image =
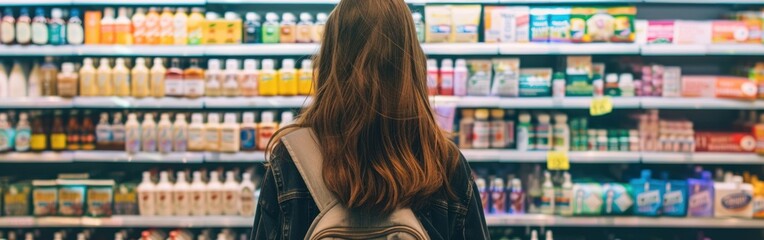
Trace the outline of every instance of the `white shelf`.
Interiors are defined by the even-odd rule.
[[[340,0],[207,0],[207,3],[214,4],[337,4]]]
[[[526,151],[489,149],[485,150],[475,149],[466,149],[461,151],[469,162],[488,162],[537,163],[546,162],[547,155],[547,151]],[[570,163],[640,163],[640,156],[639,152],[568,152]]]
[[[760,0],[641,0],[648,3],[671,3],[692,4],[764,4],[764,1]]]
[[[301,56],[312,55],[318,52],[320,44],[314,44],[304,43],[302,44],[243,44],[221,45],[209,45],[205,46],[205,55],[210,56],[274,56],[278,55],[293,56]]]
[[[498,227],[502,226],[506,227],[511,226],[537,226],[560,227],[614,227],[637,228],[717,228],[740,229],[757,229],[764,225],[764,220],[756,219],[728,219],[706,218],[679,218],[659,217],[655,218],[643,217],[567,217],[529,214],[527,215],[486,215],[487,225]]]
[[[0,109],[7,108],[35,109],[42,109],[65,108],[70,108],[72,105],[72,100],[58,97],[42,97],[40,98],[33,98],[11,99],[0,99]]]
[[[707,47],[708,55],[764,55],[764,44],[712,44]]]
[[[205,155],[201,153],[170,153],[166,154],[156,153],[143,153],[129,154],[123,151],[76,151],[74,155],[74,161],[81,162],[125,162],[148,163],[202,163]]]
[[[22,228],[45,227],[106,227],[110,228],[133,227],[187,228],[218,228],[241,227],[251,227],[253,221],[253,217],[230,216],[180,217],[138,216],[128,216],[114,216],[106,218],[72,217],[43,217],[39,218],[31,217],[0,217],[0,228]]]
[[[561,99],[556,99],[549,97],[534,98],[530,97],[515,98],[503,97],[478,97],[474,96],[466,97],[444,96],[435,96],[430,98],[433,105],[453,105],[464,108],[495,108],[518,109],[543,109],[547,108],[562,109],[586,109],[590,108],[592,97],[569,97]],[[612,99],[614,108],[619,109],[638,109],[640,106],[640,98],[633,97],[614,97]]]
[[[584,43],[580,44],[570,43],[567,44],[561,43],[505,43],[499,45],[499,53],[503,55],[541,55],[564,54],[578,55],[582,54],[591,55],[598,55],[602,54],[607,55],[617,54],[632,55],[640,54],[640,46],[632,43]]]
[[[733,164],[764,164],[764,157],[751,153],[711,153],[707,152],[687,153],[673,153],[651,152],[646,152],[641,154],[642,158],[642,163],[651,164],[726,164],[724,165]]]
[[[569,155],[570,162],[575,163],[640,163],[640,156],[639,152],[569,152],[568,157]],[[546,161],[546,157],[545,155],[544,161]]]
[[[641,107],[645,109],[744,109],[749,110],[760,109],[764,109],[764,102],[760,101],[751,101],[728,99],[704,98],[672,98],[650,97],[643,97],[641,100]]]
[[[205,162],[265,162],[265,152],[261,151],[256,151],[254,152],[248,152],[226,153],[219,153],[207,152],[204,154],[204,158]]]
[[[155,6],[186,5],[203,5],[208,1],[202,0],[69,0],[72,4],[77,5],[118,5],[122,6],[127,5],[150,5]]]
[[[34,45],[28,45],[24,46],[20,45],[0,45],[0,56],[71,56],[73,52],[73,46],[56,46],[44,45],[40,46]]]
[[[32,1],[28,0],[0,0],[0,5],[5,6],[28,6],[49,5],[70,5],[72,1],[73,0],[36,0]]]
[[[708,47],[705,45],[693,45],[671,44],[652,44],[648,45],[643,45],[641,48],[641,54],[645,56],[675,56],[677,55],[694,56],[706,55],[708,51]]]
[[[199,57],[204,56],[205,46],[200,45],[196,46],[172,45],[82,45],[74,48],[74,54],[81,56],[153,56],[176,57]]]
[[[138,99],[127,97],[74,97],[73,107],[78,108],[98,108],[121,109],[131,108],[148,109],[201,109],[204,107],[204,103],[202,99],[174,98],[144,98]]]
[[[423,43],[422,46],[424,53],[430,55],[498,55],[499,51],[499,45],[490,43]]]
[[[293,97],[247,97],[225,98],[207,98],[203,99],[205,108],[215,109],[226,108],[300,108],[306,106],[311,103],[310,98],[305,96],[295,96]]]
[[[69,152],[41,152],[43,153],[27,152],[22,153],[14,152],[0,154],[0,163],[65,163],[72,162],[73,158],[73,154]]]

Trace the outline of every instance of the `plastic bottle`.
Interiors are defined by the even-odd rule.
[[[127,97],[131,95],[130,88],[131,90],[130,75],[130,70],[126,67],[124,58],[117,58],[114,68],[112,70],[112,79],[114,82],[115,91],[115,95],[121,97]]]
[[[188,138],[188,124],[186,120],[186,115],[181,113],[180,113],[175,116],[175,121],[172,127],[172,137],[173,141],[172,146],[173,151],[178,152],[184,152],[187,150]]]
[[[280,43],[296,43],[296,17],[291,13],[287,13],[282,14],[282,19],[280,27],[281,30],[280,35]]]
[[[313,74],[314,68],[313,70],[312,60],[308,59],[305,59],[302,61],[301,68],[297,73],[298,77],[298,95],[310,95],[313,91]]]
[[[180,65],[180,60],[177,58],[172,58],[171,61],[170,68],[166,72],[164,82],[165,95],[175,97],[182,97],[185,92],[184,86],[185,82],[183,78],[183,71]]]
[[[151,96],[156,98],[160,98],[165,96],[165,78],[167,74],[167,70],[165,68],[163,63],[162,58],[154,58],[153,65],[150,71],[149,77],[150,79],[150,86]]]
[[[540,209],[541,213],[549,215],[554,214],[555,208],[555,193],[554,186],[552,182],[551,175],[548,171],[544,171],[544,181],[542,185],[542,192],[541,205]]]
[[[96,70],[93,64],[93,58],[85,58],[79,72],[79,82],[80,80],[79,89],[79,96],[93,96],[97,95]]]
[[[240,95],[239,90],[239,75],[240,77],[239,63],[237,59],[227,59],[226,62],[225,76],[225,80],[222,85],[222,95],[228,97],[235,97]]]
[[[15,133],[8,120],[8,115],[2,111],[0,114],[0,153],[7,152],[14,148],[14,135]]]
[[[244,29],[243,43],[259,43],[262,35],[261,30],[260,16],[256,13],[252,12],[248,12],[245,14]]]
[[[114,13],[114,8],[108,7],[104,9],[104,14],[100,26],[101,26],[100,33],[101,33],[100,44],[112,44],[116,43],[116,31]]]
[[[136,8],[135,12],[132,17],[131,20],[133,32],[132,33],[133,39],[133,43],[137,45],[143,45],[147,43],[146,34],[146,19],[145,8]]]
[[[161,40],[160,34],[161,30],[160,25],[160,18],[157,7],[151,7],[146,15],[144,26],[145,26],[145,33],[146,43],[151,45],[155,45],[160,44]]]
[[[214,216],[223,214],[224,207],[223,206],[223,186],[217,173],[219,172],[213,171],[208,174],[210,174],[209,181],[206,188],[206,194],[207,214]]]
[[[522,182],[516,178],[512,180],[512,188],[510,194],[510,214],[525,214],[525,194],[522,188]]]
[[[126,144],[126,129],[125,125],[122,121],[122,113],[118,112],[113,115],[113,121],[111,125],[111,138],[112,144],[114,149],[118,149],[124,147]]]
[[[67,39],[65,26],[67,23],[62,19],[63,15],[62,9],[58,8],[52,8],[51,11],[51,17],[49,21],[48,28],[48,39],[50,45],[61,45],[66,44]]]
[[[262,34],[263,34],[262,39],[262,43],[280,43],[280,36],[281,28],[279,22],[279,18],[277,14],[272,12],[268,12],[265,17],[266,21],[263,23]]]
[[[619,87],[621,92],[621,96],[624,97],[634,97],[635,95],[635,87],[633,79],[633,75],[629,73],[623,73],[620,75],[619,82]]]
[[[545,239],[548,240],[553,240],[553,234],[551,230],[547,230],[545,234]]]
[[[418,41],[422,44],[425,40],[425,35],[426,29],[425,24],[422,19],[424,19],[423,18],[422,14],[418,12],[414,12],[412,15],[413,21],[414,19],[414,24],[417,36]]]
[[[144,119],[141,125],[141,135],[142,145],[141,150],[145,152],[157,152],[157,126],[154,119],[154,115],[150,113],[144,114]]]
[[[279,125],[279,129],[283,128],[292,124],[293,124],[294,120],[294,113],[290,111],[283,111],[281,115],[281,121]]]
[[[32,130],[28,120],[28,114],[23,112],[19,114],[19,119],[16,125],[14,144],[15,146],[15,151],[20,152],[24,152],[29,151],[32,132]]]
[[[160,153],[169,153],[173,151],[173,144],[174,142],[173,137],[172,122],[170,121],[170,117],[168,113],[162,113],[159,122],[157,126],[157,135],[158,149]]]
[[[453,61],[450,59],[444,59],[441,66],[440,73],[440,89],[439,94],[441,95],[450,96],[454,95],[454,82],[455,72],[453,66]]]
[[[242,122],[240,126],[240,146],[241,144],[240,151],[253,151],[257,149],[256,143],[255,138],[256,140],[256,132],[257,126],[254,121],[255,117],[254,112],[245,112],[242,116]]]
[[[58,90],[59,96],[64,97],[70,98],[79,95],[77,94],[78,86],[78,82],[79,76],[74,70],[75,67],[73,63],[69,62],[62,63],[62,72],[58,74]]]
[[[298,89],[298,85],[294,59],[284,59],[282,63],[281,69],[279,71],[279,87],[278,85],[279,94],[283,96],[290,96],[297,95]]]
[[[537,150],[547,151],[552,150],[553,134],[552,127],[550,123],[550,115],[542,113],[538,115],[538,124],[535,129],[536,129],[535,134],[536,144],[534,149]]]
[[[492,109],[490,112],[491,116],[490,129],[490,135],[491,135],[490,139],[491,145],[490,143],[491,148],[497,148],[499,149],[506,148],[508,142],[506,139],[505,133],[507,132],[506,128],[508,127],[506,121],[504,120],[505,112],[503,109]]]
[[[135,65],[131,71],[131,92],[133,97],[140,98],[148,97],[151,93],[150,88],[150,83],[149,81],[150,77],[150,73],[148,68],[146,65],[145,58],[136,58]]]
[[[191,201],[192,196],[191,191],[191,187],[186,176],[186,172],[180,170],[177,174],[176,182],[173,188],[172,194],[174,211],[174,215],[179,216],[187,216],[191,215],[192,208]]]
[[[193,178],[192,182],[190,186],[190,215],[197,216],[203,216],[207,214],[207,206],[206,202],[207,196],[206,197],[207,187],[202,180],[202,174],[198,171],[193,171]]]
[[[80,17],[81,13],[78,8],[72,8],[69,12],[69,18],[66,24],[65,31],[61,34],[64,34],[66,39],[64,40],[70,45],[79,45],[83,44],[84,40],[84,33],[83,22]]]
[[[152,216],[157,215],[157,186],[153,182],[151,178],[151,173],[147,171],[142,173],[142,179],[141,183],[137,186],[138,199],[139,211],[140,215],[145,216]],[[131,116],[135,116],[132,113]]]
[[[273,112],[266,111],[262,113],[261,119],[261,123],[258,125],[256,142],[259,150],[265,150],[271,138],[275,132],[278,128],[278,124],[274,122],[274,116]]]
[[[498,214],[504,214],[508,212],[507,203],[506,198],[507,194],[505,191],[505,187],[504,180],[500,177],[498,177],[493,179],[490,189],[490,194],[491,202],[490,207],[491,213]]]
[[[263,59],[262,62],[262,69],[260,73],[259,95],[264,96],[275,96],[279,94],[279,85],[278,75],[274,69],[274,64],[275,64],[273,59]]]
[[[517,147],[518,151],[526,151],[535,149],[530,146],[536,143],[531,143],[530,135],[533,128],[531,122],[531,118],[530,114],[526,113],[521,113],[518,118],[519,122],[517,129]]]
[[[114,96],[114,83],[112,79],[113,75],[111,67],[110,69],[109,59],[105,58],[101,58],[99,66],[96,73],[96,80],[97,94],[100,96]]]
[[[131,20],[127,16],[127,9],[124,7],[119,7],[118,10],[118,16],[114,22],[115,44],[124,45],[128,45],[133,43],[132,29],[132,24]]]
[[[188,38],[188,45],[199,45],[203,43],[202,38],[203,40],[203,27],[205,19],[202,13],[204,9],[197,7],[193,7],[191,13],[188,18],[187,24]]]
[[[43,151],[48,149],[48,137],[47,132],[45,127],[43,127],[42,121],[42,117],[40,113],[33,113],[31,119],[32,123],[31,127],[30,148],[33,151],[38,152]]]
[[[109,122],[109,118],[108,113],[102,112],[100,116],[99,120],[96,126],[96,147],[100,149],[104,149],[110,146],[112,142],[112,127]]]
[[[486,109],[479,109],[475,111],[475,123],[474,123],[472,144],[473,148],[478,149],[484,149],[489,148],[491,144],[490,140],[491,136],[489,117],[489,111]]]
[[[312,33],[314,23],[311,14],[306,12],[304,12],[299,15],[300,21],[297,25],[296,30],[296,43],[311,43],[312,41],[311,33]]]
[[[177,8],[176,13],[174,16],[173,28],[174,30],[174,45],[188,45],[188,15],[186,14],[187,8]]]
[[[39,45],[43,45],[48,44],[49,38],[49,31],[46,18],[44,9],[40,7],[35,9],[35,15],[33,19],[32,18],[31,29],[32,33],[31,38],[32,43]]]
[[[199,59],[191,59],[189,67],[183,72],[184,88],[184,96],[191,98],[196,98],[201,97],[205,95],[205,79],[204,70],[199,67]]]
[[[567,216],[571,216],[573,212],[572,206],[571,204],[573,196],[573,186],[571,176],[567,171],[563,175],[563,182],[558,195],[556,193],[555,204],[555,211],[558,215]]]
[[[206,148],[205,139],[206,136],[205,131],[205,127],[203,121],[203,115],[200,113],[194,113],[191,117],[192,120],[188,127],[188,150],[193,151],[202,151]]]
[[[475,118],[474,120],[475,110],[469,109],[462,109],[462,115],[461,119],[459,123],[459,147],[463,149],[469,149],[473,147],[473,140],[474,126]]]
[[[7,92],[8,90],[7,96],[10,98],[22,98],[27,97],[27,80],[24,75],[23,69],[19,61],[14,61],[8,81]],[[55,78],[55,75],[52,77]],[[53,82],[55,83],[55,79]]]
[[[313,42],[321,42],[322,40],[325,27],[326,23],[328,19],[328,14],[324,13],[318,13],[316,18],[316,22],[313,29],[312,34],[312,38]]]
[[[57,80],[58,70],[53,58],[51,57],[46,57],[40,69],[41,78],[40,78],[42,94],[44,96],[57,96]],[[13,76],[14,72],[12,72],[11,80],[11,84],[13,84]],[[26,88],[26,82],[24,82],[23,88]],[[19,71],[20,74],[23,75],[23,71]],[[20,86],[19,89],[23,89]],[[13,86],[10,87],[13,89]],[[13,96],[13,93],[10,94]]]
[[[220,129],[220,152],[238,152],[240,148],[241,143],[240,142],[240,132],[239,125],[236,121],[236,115],[232,113],[226,113],[224,117],[224,122]]]
[[[567,115],[563,114],[555,114],[555,124],[553,127],[554,136],[553,145],[553,149],[556,151],[568,151],[570,148],[570,129],[567,123]]]
[[[439,72],[437,64],[437,60],[433,59],[428,59],[427,62],[427,83],[428,91],[429,95],[437,95],[438,93]]]
[[[174,34],[174,25],[173,27],[174,20],[174,16],[170,7],[164,7],[159,17],[160,40],[160,44],[167,45],[171,45],[175,43]]]
[[[539,240],[538,236],[538,232],[537,230],[533,230],[532,229],[531,234],[530,240]]]
[[[224,30],[225,30],[223,36],[224,36],[223,43],[226,44],[241,44],[242,31],[242,20],[239,15],[235,12],[231,11],[226,11],[224,15],[224,20],[226,24]]]
[[[221,96],[222,92],[222,87],[223,75],[221,69],[221,63],[219,59],[210,59],[208,62],[208,68],[206,74],[205,95],[211,97],[217,97]]]
[[[33,64],[32,68],[29,73],[28,82],[26,92],[26,96],[32,98],[39,97],[43,95],[42,90],[41,68],[39,63],[35,61]],[[4,74],[0,78],[8,76],[4,70],[3,72]]]
[[[173,195],[173,184],[169,180],[169,176],[167,171],[160,172],[160,177],[159,181],[156,186],[157,215],[162,216],[172,216],[174,213],[174,207],[175,205]]]
[[[4,64],[0,64],[0,99],[4,98],[8,98],[9,96],[10,89],[9,88],[9,83],[8,74],[5,69],[5,65]]]
[[[560,72],[556,72],[553,76],[552,85],[552,94],[555,101],[563,101],[565,96],[565,91],[566,84],[565,77],[564,73]]]
[[[205,126],[205,150],[212,152],[216,152],[220,151],[221,141],[220,142],[221,136],[221,127],[219,123],[220,122],[220,118],[219,114],[215,113],[209,113],[208,116],[207,123]]]
[[[32,20],[29,14],[29,9],[23,6],[20,10],[19,16],[16,20],[16,35],[15,33],[16,39],[16,43],[23,45],[27,45],[31,43],[32,39],[32,31],[31,24]]]
[[[241,192],[240,185],[235,178],[235,173],[232,171],[226,171],[226,179],[223,185],[223,213],[226,215],[238,215],[241,207],[240,190]]]
[[[242,173],[242,180],[239,186],[240,208],[239,214],[240,216],[249,217],[254,216],[255,211],[257,202],[256,204],[257,199],[255,197],[255,186],[252,180],[250,173]]]
[[[13,44],[16,39],[16,18],[15,20],[12,8],[6,7],[3,11],[3,16],[0,22],[0,43],[7,45]]]
[[[244,67],[240,81],[240,91],[242,96],[247,97],[257,96],[258,94],[259,77],[259,72],[257,68],[258,63],[257,60],[251,59],[245,59],[244,62]]]

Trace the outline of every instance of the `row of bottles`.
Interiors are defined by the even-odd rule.
[[[109,58],[101,58],[97,68],[92,58],[85,58],[80,69],[72,62],[61,63],[61,73],[51,57],[47,57],[42,65],[34,64],[27,75],[21,63],[16,60],[9,75],[5,70],[4,65],[0,64],[0,98],[15,98],[49,96],[73,97],[78,96],[111,96],[143,98],[148,97],[181,97],[196,98],[201,97],[280,96],[308,95],[312,92],[313,71],[312,60],[308,59],[301,60],[301,69],[296,69],[295,59],[284,59],[279,70],[275,69],[276,61],[272,59],[244,59],[242,69],[239,59],[227,59],[223,70],[221,59],[209,59],[206,70],[201,68],[199,59],[190,59],[186,68],[182,68],[181,59],[175,58],[170,59],[170,67],[166,69],[163,58],[155,58],[150,69],[145,58],[136,58],[132,69],[128,67],[128,59],[116,58],[113,67]]]
[[[17,44],[26,45],[30,44],[41,45],[60,45],[69,44],[76,45],[84,43],[84,33],[83,22],[80,16],[81,12],[76,7],[68,11],[60,8],[55,8],[51,9],[50,19],[46,17],[46,13],[44,9],[39,7],[35,9],[34,17],[31,18],[29,8],[20,8],[18,17],[14,18],[14,12],[12,8],[6,7],[3,12],[0,22],[0,43],[5,44]],[[68,21],[63,19],[68,15]]]
[[[108,230],[100,229],[96,230],[92,229],[79,230],[69,229],[60,230],[36,229],[17,229],[5,231],[0,230],[0,239],[7,240],[37,240],[48,239],[57,240],[74,239],[79,240],[102,239],[127,240],[125,239],[154,240],[247,240],[250,233],[249,229],[240,231],[229,229],[204,229],[200,230],[191,228],[189,229],[174,229],[170,230],[156,229],[149,229],[145,230],[135,229],[130,229]]]
[[[39,112],[32,112],[31,114],[24,112],[18,114],[18,119],[14,127],[11,123],[12,122],[7,113],[0,113],[0,152],[16,151],[16,152],[39,151],[52,150],[56,151],[71,150],[95,150],[95,127],[91,119],[89,118],[90,112],[86,111],[81,121],[75,110],[69,116],[68,123],[64,129],[64,121],[61,112],[56,112],[51,120],[46,118]]]

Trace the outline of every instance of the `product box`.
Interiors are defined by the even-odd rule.
[[[587,34],[591,37],[591,42],[606,42],[610,41],[612,37],[615,30],[614,18],[610,14],[608,11],[608,8],[594,8],[594,12],[592,16],[587,19],[586,30]]]
[[[635,26],[636,38],[635,42],[639,45],[643,45],[647,44],[647,32],[649,25],[649,21],[645,20],[635,20]]]
[[[738,19],[743,22],[744,22],[747,27],[748,31],[748,38],[746,43],[755,43],[759,44],[762,43],[762,32],[764,24],[762,17],[762,13],[755,11],[746,11],[738,14]]]
[[[452,20],[451,7],[446,5],[427,5],[425,8],[425,22],[427,27],[425,39],[426,43],[445,43],[450,41],[452,33],[453,25]]]
[[[8,216],[30,216],[31,200],[30,198],[31,194],[31,184],[26,183],[9,184],[4,192],[3,199],[4,204],[3,215]]]
[[[679,67],[670,67],[666,66],[668,67],[664,67],[662,93],[662,97],[681,97],[681,81],[682,83],[681,68]]]
[[[630,213],[634,202],[631,195],[631,188],[629,185],[616,183],[608,183],[603,185],[603,189],[604,193],[603,196],[604,199],[603,214],[608,215],[620,215]]]
[[[90,11],[85,11],[84,18],[84,29],[85,33],[84,44],[99,44],[101,36],[100,29],[101,31],[101,24],[102,15],[101,11],[97,10]]]
[[[567,7],[558,7],[550,9],[549,20],[549,42],[561,42],[565,43],[571,41],[570,33],[571,31],[570,26],[571,8]]]
[[[753,217],[756,218],[760,219],[764,218],[764,182],[761,181],[757,179],[755,179],[752,183],[754,189],[753,194]]]
[[[667,216],[681,217],[685,217],[687,214],[688,194],[687,181],[677,181],[673,180],[671,181],[666,181],[666,191],[664,195],[663,206],[663,214]]]
[[[58,196],[57,185],[55,180],[32,180],[33,190],[32,198],[33,206],[33,212],[34,216],[54,216],[57,214]]]
[[[749,38],[749,31],[748,27],[745,22],[741,21],[717,20],[712,22],[712,43],[745,43]]]
[[[647,36],[647,44],[669,44],[673,43],[674,37],[675,20],[650,20],[648,21]]]
[[[747,78],[739,77],[735,77],[719,76],[716,80],[715,93],[716,97],[721,98],[730,98],[739,99],[752,100],[756,99],[758,91],[756,83],[752,82]]]
[[[538,7],[530,8],[530,42],[549,42],[550,38],[550,15],[552,12],[551,8]]]
[[[519,97],[546,97],[551,96],[551,88],[552,68],[529,68],[527,69],[520,69],[519,90]]]
[[[674,37],[673,41],[677,44],[689,44],[706,45],[711,43],[711,38],[712,34],[711,27],[711,22],[707,21],[695,21],[677,20],[674,24]]]
[[[452,35],[449,42],[464,43],[474,43],[478,42],[478,38],[480,25],[480,18],[482,9],[481,5],[455,5],[450,7],[451,9],[451,13],[453,26]]]
[[[581,183],[579,184],[574,184],[573,189],[573,198],[572,202],[573,210],[573,215],[579,216],[586,215],[600,215],[602,211],[603,205],[603,189],[601,185],[597,183]]]
[[[493,81],[491,91],[491,95],[495,96],[510,97],[518,97],[520,88],[519,84],[520,78],[520,59],[516,58],[509,58],[505,59],[493,59],[494,80]]]
[[[695,134],[696,152],[754,152],[756,145],[756,140],[751,133],[741,132],[696,132]]]
[[[716,76],[694,75],[686,75],[681,77],[681,97],[697,97],[712,98],[716,96],[715,92],[716,84]]]
[[[570,34],[571,42],[583,43],[592,42],[591,36],[587,32],[587,23],[594,13],[597,9],[590,7],[571,7],[570,26]]]
[[[530,8],[526,6],[485,6],[484,11],[485,16],[484,19],[485,34],[484,38],[486,43],[509,42],[529,42],[529,34]]]
[[[720,218],[727,217],[752,218],[753,214],[753,206],[752,202],[753,198],[753,187],[749,184],[745,183],[725,182],[718,182],[714,184],[715,192],[714,217]]]
[[[491,88],[492,70],[492,62],[489,60],[468,60],[469,79],[467,85],[467,95],[472,96],[489,96]]]
[[[634,6],[625,6],[623,7],[613,7],[608,9],[608,13],[614,18],[613,34],[610,40],[612,42],[628,42],[630,43],[636,41],[635,17],[638,9]]]
[[[107,217],[113,214],[112,200],[115,199],[114,188],[115,184],[113,180],[89,180],[87,186],[87,193],[86,197],[87,201],[87,216],[94,217]]]
[[[713,217],[714,211],[714,184],[710,172],[704,171],[702,178],[692,179],[688,179],[688,191],[689,197],[688,206],[688,217]]]
[[[568,56],[566,63],[566,81],[565,96],[593,96],[593,86],[591,80],[591,76],[593,72],[592,65],[592,60],[591,56]]]
[[[119,215],[139,215],[138,206],[138,195],[136,189],[137,185],[133,183],[124,183],[118,185],[114,193],[114,214]]]
[[[61,179],[57,180],[59,196],[58,213],[61,216],[83,216],[85,212],[85,206],[86,190],[87,180],[68,180]]]

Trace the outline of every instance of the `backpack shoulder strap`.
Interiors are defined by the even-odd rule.
[[[315,134],[311,128],[301,128],[288,134],[281,139],[290,154],[295,165],[303,179],[317,206],[322,213],[333,205],[337,203],[337,199],[327,188],[324,182],[322,174],[323,159],[321,153]]]

